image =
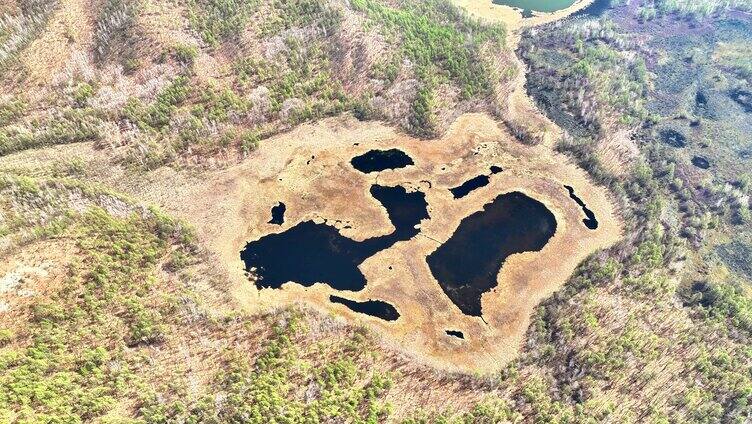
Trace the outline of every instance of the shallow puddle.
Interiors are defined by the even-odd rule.
[[[730,94],[731,99],[737,103],[748,113],[752,113],[752,92],[747,91],[739,89],[734,89]]]
[[[480,175],[464,182],[464,183],[459,186],[449,189],[456,200],[466,196],[476,189],[486,186],[490,183],[490,175]],[[491,166],[490,169],[492,175],[502,172],[502,168],[497,166]]]
[[[445,331],[447,335],[461,339],[464,339],[464,335],[461,331],[453,330],[447,330]]]
[[[662,141],[667,144],[673,147],[678,148],[682,148],[686,146],[686,136],[679,132],[675,130],[671,129],[665,129],[661,130],[659,134]]]

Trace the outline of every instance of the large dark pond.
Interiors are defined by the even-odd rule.
[[[358,241],[342,236],[337,229],[325,223],[319,224],[312,221],[305,221],[281,233],[268,235],[247,244],[241,255],[247,271],[254,269],[257,277],[256,286],[260,288],[279,288],[283,283],[294,282],[307,287],[317,283],[325,283],[336,289],[357,291],[365,288],[366,280],[358,267],[364,260],[378,252],[391,246],[400,241],[408,240],[420,232],[416,227],[421,220],[429,218],[425,196],[422,192],[409,192],[402,186],[392,187],[373,185],[370,190],[371,195],[384,206],[395,229],[391,234]]]
[[[483,210],[464,218],[451,237],[427,257],[427,262],[432,273],[445,293],[464,314],[474,316],[481,316],[481,295],[497,286],[497,277],[502,266],[507,257],[515,253],[541,250],[555,233],[557,225],[554,215],[544,204],[519,192],[511,192],[500,196],[484,206]]]
[[[366,314],[372,316],[388,321],[393,321],[398,319],[400,315],[394,306],[386,302],[377,300],[370,300],[362,302],[355,301],[331,294],[330,301],[333,303],[341,304],[355,312]]]
[[[365,173],[378,172],[390,169],[396,169],[405,167],[414,164],[413,160],[407,154],[400,150],[396,149],[390,149],[388,150],[371,150],[362,155],[354,157],[351,161],[352,166],[359,171]]]

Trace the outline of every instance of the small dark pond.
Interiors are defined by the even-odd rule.
[[[736,89],[730,92],[730,98],[743,107],[744,111],[748,113],[752,113],[752,92],[740,89]]]
[[[427,257],[427,262],[432,273],[445,293],[464,314],[474,316],[481,316],[481,295],[497,285],[497,276],[504,262],[510,254],[541,250],[555,233],[557,224],[554,215],[542,203],[519,192],[503,194],[484,206],[483,210],[465,217],[450,238]]]
[[[352,166],[359,171],[365,173],[378,172],[390,169],[396,169],[405,167],[414,164],[413,160],[405,153],[397,149],[391,149],[387,150],[371,150],[362,155],[354,157],[351,161]]]
[[[686,136],[679,132],[675,130],[671,129],[665,129],[660,131],[659,135],[663,142],[673,147],[682,148],[686,146]]]
[[[450,188],[450,191],[453,195],[455,199],[463,198],[473,191],[479,188],[486,186],[490,183],[490,176],[486,175],[480,175],[466,181],[458,187]],[[490,168],[491,174],[496,174],[502,172],[502,168],[497,166],[491,166]]]
[[[576,202],[582,209],[586,217],[583,222],[588,229],[593,230],[598,229],[598,222],[595,215],[586,205],[575,193],[573,187],[566,185],[564,186],[569,193],[570,198]]]
[[[455,337],[462,339],[464,339],[464,335],[461,331],[453,330],[447,330],[445,331],[447,335]]]
[[[488,185],[490,181],[489,177],[485,175],[480,175],[464,182],[463,184],[457,187],[451,188],[450,191],[453,195],[455,199],[458,199],[466,196],[473,191],[481,187]]]
[[[330,295],[330,302],[343,305],[355,312],[369,315],[388,321],[394,321],[398,319],[400,315],[394,306],[386,302],[375,300],[370,300],[362,302],[354,301],[334,295]]]
[[[258,277],[255,285],[259,288],[278,288],[287,282],[295,282],[307,287],[317,283],[325,283],[335,289],[356,291],[365,288],[366,280],[357,267],[367,258],[382,250],[390,247],[397,242],[408,240],[418,234],[419,230],[415,228],[423,219],[429,218],[425,196],[422,192],[407,192],[405,188],[400,186],[392,187],[373,185],[370,190],[371,195],[384,206],[395,229],[391,234],[357,241],[342,236],[336,228],[325,223],[319,224],[309,221],[302,222],[281,233],[267,235],[255,241],[249,242],[240,254],[247,270],[256,269],[255,273]]]
[[[707,169],[710,167],[710,163],[708,159],[698,156],[694,156],[691,161],[694,166],[701,169]]]
[[[708,102],[707,97],[702,91],[698,91],[696,94],[695,99],[695,104],[697,108],[706,108]]]
[[[272,219],[267,222],[271,224],[282,225],[284,222],[284,216],[286,209],[286,205],[280,201],[278,204],[271,209]]]

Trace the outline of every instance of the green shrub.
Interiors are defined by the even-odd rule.
[[[198,31],[204,41],[212,46],[216,46],[223,40],[237,37],[244,28],[257,6],[257,0],[189,0],[189,19],[194,29]]]
[[[30,131],[25,129],[0,129],[0,156],[28,149],[54,145],[97,140],[101,136],[99,128],[101,121],[95,112],[90,109],[68,109],[59,114],[55,115],[38,127]]]
[[[188,67],[192,66],[194,62],[198,55],[198,51],[194,46],[181,45],[174,46],[174,54],[176,61]]]
[[[6,102],[0,103],[0,128],[13,123],[18,118],[22,116],[26,108],[26,104],[22,101],[18,99],[13,99]]]

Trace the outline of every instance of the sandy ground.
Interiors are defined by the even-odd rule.
[[[333,118],[299,127],[290,132],[268,139],[245,161],[227,169],[196,174],[164,168],[143,176],[104,163],[93,179],[121,190],[144,202],[156,204],[195,226],[203,242],[218,260],[220,271],[230,276],[233,296],[247,312],[258,312],[289,303],[304,302],[319,310],[370,324],[387,343],[441,369],[492,373],[517,355],[535,305],[561,287],[581,260],[596,250],[612,245],[621,237],[622,227],[605,190],[591,183],[584,172],[546,145],[524,146],[513,139],[496,121],[484,114],[461,115],[443,138],[432,141],[414,139],[378,122],[361,123],[350,117]],[[280,289],[257,290],[245,273],[239,255],[245,244],[272,232],[279,232],[307,219],[337,221],[343,235],[359,240],[393,231],[385,210],[368,192],[374,182],[386,185],[402,185],[425,191],[431,219],[422,221],[421,235],[378,253],[359,266],[369,283],[361,293],[338,293],[354,300],[381,299],[394,305],[401,313],[400,319],[391,323],[353,312],[340,305],[331,304],[327,298],[336,291],[321,283],[308,288],[289,282]],[[541,252],[511,255],[498,275],[498,287],[482,297],[484,319],[466,316],[448,299],[432,276],[424,258],[450,237],[461,221],[501,194],[519,190],[547,205],[557,219],[557,232]],[[393,148],[400,148],[412,157],[416,166],[374,174],[362,174],[351,167],[350,158],[375,148]],[[0,158],[0,169],[18,167],[73,156],[93,158],[105,156],[105,152],[94,150],[90,143],[46,149]],[[492,177],[490,184],[457,201],[447,189],[488,171],[491,164],[503,167],[505,171]],[[590,231],[582,224],[583,212],[569,197],[563,185],[572,185],[601,223],[598,230]],[[271,207],[281,201],[288,205],[283,227],[268,224]],[[463,331],[465,341],[445,335],[447,329]]]

